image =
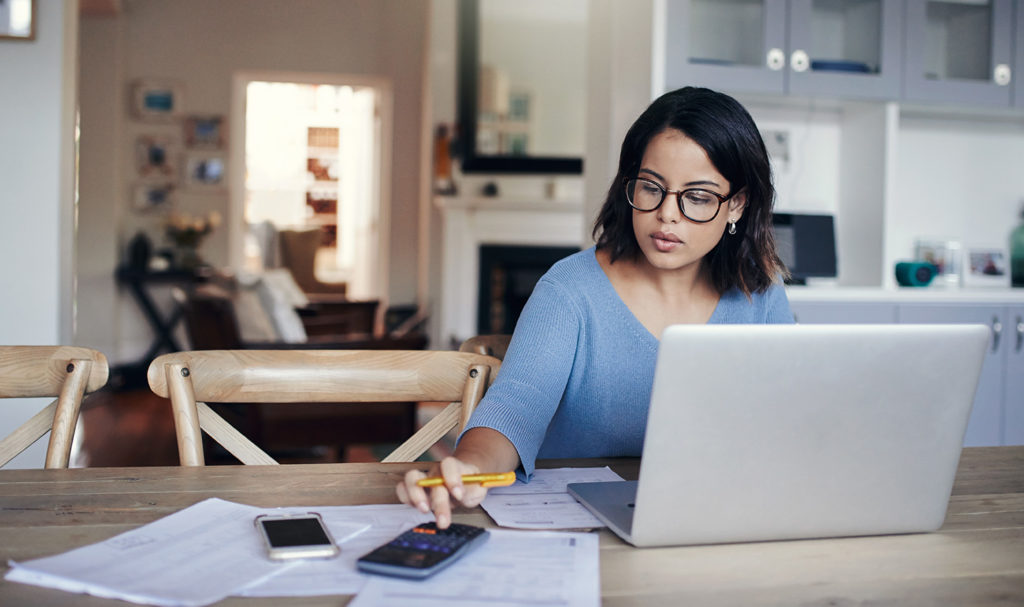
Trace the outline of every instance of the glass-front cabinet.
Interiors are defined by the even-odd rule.
[[[668,0],[666,4],[666,89],[695,84],[741,93],[819,95],[859,99],[892,99],[899,96],[901,79],[903,3],[899,0]]]
[[[1013,0],[911,0],[906,3],[906,56],[903,98],[908,101],[943,102],[974,106],[1011,107],[1013,88],[1012,57],[1014,28]]]

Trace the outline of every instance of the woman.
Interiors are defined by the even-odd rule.
[[[400,500],[425,512],[433,510],[440,528],[450,524],[451,497],[468,506],[476,506],[487,492],[477,484],[462,485],[460,475],[517,469],[529,479],[537,458],[640,456],[660,334],[666,326],[682,323],[790,323],[794,321],[780,279],[786,272],[776,253],[770,220],[774,194],[768,157],[760,134],[746,110],[729,96],[706,89],[688,87],[665,94],[653,102],[630,128],[622,145],[618,171],[594,226],[596,246],[559,261],[540,279],[522,313],[496,381],[471,417],[452,457],[445,458],[433,473],[443,475],[446,484],[427,492],[415,484],[425,473],[411,470],[396,489]],[[728,365],[728,360],[696,360],[693,364]]]

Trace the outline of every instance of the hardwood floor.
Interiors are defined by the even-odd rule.
[[[104,389],[89,396],[83,405],[78,450],[73,456],[72,467],[170,466],[179,464],[173,420],[169,401],[154,394],[148,390],[120,390]],[[378,461],[397,445],[390,444],[370,445],[346,445],[343,454],[337,449],[320,449],[302,453],[272,454],[282,463],[337,462],[365,462]],[[434,447],[424,459],[437,460],[452,452],[454,436]],[[421,403],[417,411],[421,424],[434,415],[440,406],[432,403]]]
[[[100,467],[178,465],[178,458],[174,426],[169,401],[157,396],[147,389],[119,391],[107,389],[91,394],[84,402],[81,414],[81,439],[79,451],[75,455],[72,465],[76,467]]]

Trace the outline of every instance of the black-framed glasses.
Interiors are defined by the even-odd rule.
[[[625,191],[627,200],[631,207],[642,212],[650,212],[659,208],[668,194],[674,194],[676,198],[681,213],[689,220],[696,223],[706,223],[715,219],[719,213],[721,205],[731,198],[732,194],[724,196],[711,191],[699,188],[690,188],[682,190],[669,190],[657,182],[643,178],[635,178],[624,181]]]

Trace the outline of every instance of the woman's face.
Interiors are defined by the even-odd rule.
[[[708,223],[695,223],[687,219],[680,210],[676,194],[669,193],[657,210],[646,212],[632,210],[633,229],[640,248],[648,262],[659,270],[676,270],[695,266],[710,252],[723,236],[729,222],[739,220],[745,204],[745,196],[741,193],[722,204],[716,217]],[[682,132],[675,129],[666,129],[652,138],[645,151],[637,177],[655,182],[668,190],[679,191],[692,188],[698,188],[723,196],[730,194],[730,185],[712,164],[704,149]]]

